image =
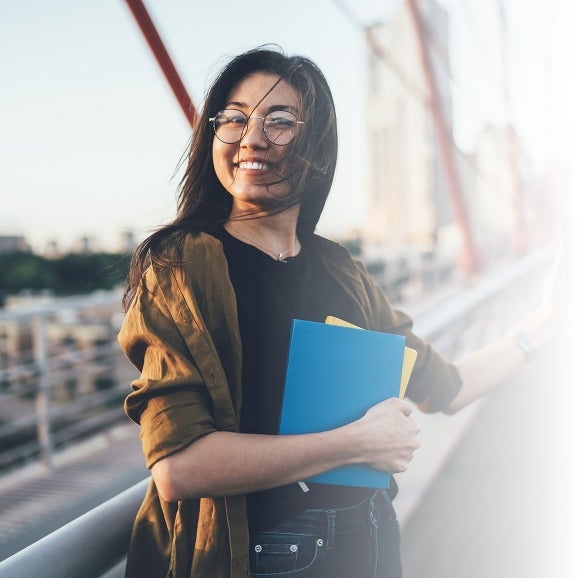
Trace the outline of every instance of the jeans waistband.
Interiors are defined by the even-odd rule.
[[[368,524],[375,525],[380,517],[384,515],[391,506],[391,501],[385,490],[375,490],[372,495],[356,505],[337,509],[309,509],[302,512],[293,518],[285,521],[263,532],[279,534],[288,533],[297,533],[305,535],[312,535],[322,539],[329,548],[331,548],[336,535],[348,533],[360,527],[367,527]]]

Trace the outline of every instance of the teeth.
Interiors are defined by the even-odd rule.
[[[240,163],[239,164],[239,168],[243,169],[252,170],[263,170],[267,167],[265,163],[257,162],[242,162]]]

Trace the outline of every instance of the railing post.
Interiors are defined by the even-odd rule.
[[[50,420],[50,402],[52,386],[46,331],[46,316],[39,314],[33,318],[33,352],[35,364],[38,372],[38,389],[36,395],[37,434],[41,452],[41,461],[48,470],[53,470],[54,466],[53,461],[53,449]]]

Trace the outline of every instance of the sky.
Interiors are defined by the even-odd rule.
[[[38,252],[55,239],[64,250],[84,235],[97,239],[99,248],[115,250],[122,230],[140,237],[173,217],[179,176],[178,165],[189,138],[189,127],[124,0],[27,0],[23,2],[0,0],[0,235],[24,235]],[[340,152],[335,183],[319,227],[320,232],[336,238],[364,225],[367,215],[367,155],[364,108],[365,82],[363,25],[386,19],[400,6],[400,0],[294,0],[290,2],[262,0],[195,2],[188,0],[144,0],[147,7],[197,108],[214,74],[232,55],[261,44],[275,42],[288,52],[309,55],[325,72],[335,97],[339,124]],[[575,147],[577,87],[572,61],[577,42],[572,26],[578,19],[578,8],[572,0],[506,0],[506,29],[498,18],[499,0],[438,0],[449,11],[454,85],[454,120],[458,145],[467,151],[484,121],[502,122],[509,117],[523,137],[536,164],[542,169],[554,158],[556,168],[572,166]],[[510,109],[504,106],[503,79],[508,78]]]

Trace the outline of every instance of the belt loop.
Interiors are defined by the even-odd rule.
[[[326,546],[328,550],[333,549],[335,540],[336,526],[336,510],[326,510],[327,522],[327,527]]]

